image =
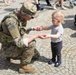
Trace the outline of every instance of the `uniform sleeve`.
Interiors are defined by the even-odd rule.
[[[7,26],[8,30],[13,38],[13,39],[17,46],[21,48],[21,47],[25,47],[28,46],[28,38],[25,37],[25,38],[21,36],[19,30],[17,21],[13,18],[8,18],[5,22]]]
[[[17,46],[20,47],[28,47],[28,38],[17,38],[14,40]]]

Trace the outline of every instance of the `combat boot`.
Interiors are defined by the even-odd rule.
[[[34,73],[38,70],[34,68],[27,64],[28,65],[21,65],[21,67],[19,69],[19,73],[23,73],[21,74],[28,73]]]

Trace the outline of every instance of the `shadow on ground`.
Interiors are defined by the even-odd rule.
[[[5,8],[4,11],[12,11],[17,8]]]
[[[38,60],[36,59],[32,59],[32,62],[30,63],[34,63],[36,61],[48,63],[48,62],[50,59],[43,56],[40,56]]]
[[[10,69],[14,71],[17,71],[17,73],[20,66],[20,64],[15,64],[11,63],[8,61],[7,61],[5,57],[1,57],[0,55],[0,70],[6,70]],[[32,64],[36,61],[48,63],[49,60],[51,60],[43,56],[40,56],[39,59],[32,59],[31,64]],[[14,58],[15,60],[19,60],[19,58]]]
[[[76,38],[76,32],[72,34],[71,35],[70,37]]]
[[[3,3],[3,1],[0,1],[0,3]]]
[[[74,19],[75,15],[70,15],[65,17],[66,21],[65,19],[64,22],[63,27],[65,28],[69,28],[75,31],[76,30],[76,26],[74,24]],[[75,38],[76,38],[76,32],[72,34],[71,33],[70,37]]]
[[[8,61],[7,61],[5,57],[3,58],[0,57],[0,70],[5,70],[3,69],[7,70],[10,69],[16,71],[18,71],[19,67],[19,64],[15,64],[11,63]]]
[[[65,17],[66,21],[65,19],[64,22],[63,27],[65,28],[69,28],[73,30],[76,30],[76,28],[74,24],[74,15],[70,15]]]

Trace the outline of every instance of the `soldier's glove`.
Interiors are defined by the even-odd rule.
[[[26,34],[24,33],[29,33],[31,31],[35,29],[32,27],[31,28],[25,29],[26,28],[21,28],[20,31],[21,35]]]
[[[30,28],[29,28],[25,31],[29,32],[35,29],[32,27]]]

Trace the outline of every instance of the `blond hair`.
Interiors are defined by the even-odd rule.
[[[63,13],[60,11],[56,11],[51,15],[53,16],[61,22],[64,20],[64,13]]]

